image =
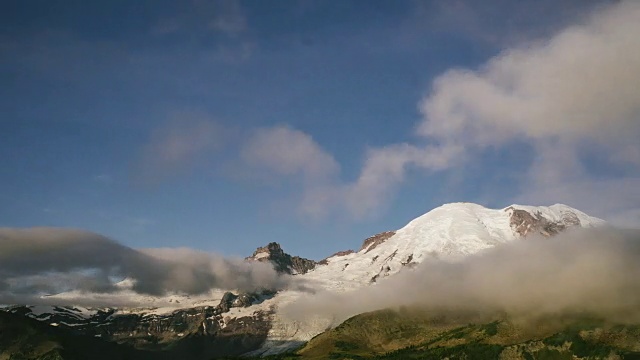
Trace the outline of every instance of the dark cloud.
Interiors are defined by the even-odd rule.
[[[134,281],[133,290],[141,294],[159,295],[171,292],[191,294],[201,294],[216,288],[252,291],[263,289],[281,289],[289,283],[289,278],[278,275],[269,264],[246,262],[240,259],[228,259],[215,255],[187,249],[154,249],[136,250],[122,245],[104,236],[80,230],[57,228],[32,228],[26,229],[0,228],[0,279],[0,303],[6,303],[20,295],[23,297],[68,290],[75,290],[95,292],[111,292],[117,290],[112,279],[128,277]]]

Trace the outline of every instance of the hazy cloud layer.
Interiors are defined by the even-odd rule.
[[[169,293],[201,294],[217,288],[250,291],[262,289],[279,289],[288,284],[290,278],[279,275],[269,264],[247,262],[240,259],[229,259],[207,253],[186,249],[152,249],[136,250],[117,243],[103,236],[85,231],[60,228],[32,228],[26,229],[0,228],[0,279],[0,303],[13,303],[19,297],[25,302],[39,300],[35,294],[52,293],[63,290],[74,290],[96,292],[108,292],[117,291],[112,278],[129,278],[134,281],[133,290],[142,294],[158,295]]]
[[[304,297],[283,309],[283,314],[294,319],[303,319],[312,313],[328,319],[334,319],[335,325],[353,315],[378,309],[417,305],[429,309],[445,309],[470,311],[505,312],[514,317],[537,317],[553,315],[589,313],[621,321],[635,321],[640,315],[640,264],[637,260],[640,255],[640,232],[625,232],[606,229],[596,231],[592,230],[574,231],[551,238],[530,238],[491,249],[481,254],[468,257],[458,262],[447,262],[436,260],[426,261],[413,270],[402,271],[391,279],[385,279],[374,285],[343,293],[318,293]]]

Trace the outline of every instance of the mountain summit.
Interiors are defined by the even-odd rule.
[[[250,261],[271,262],[274,266],[275,270],[280,273],[295,274],[304,274],[315,268],[317,262],[297,256],[292,256],[284,252],[280,245],[274,241],[265,246],[257,248],[252,256],[245,258],[245,260]]]
[[[477,253],[503,243],[534,236],[552,236],[573,227],[592,227],[604,224],[604,221],[562,204],[547,206],[534,206],[512,205],[502,209],[489,209],[475,203],[451,203],[440,206],[413,220],[399,230],[381,233],[366,239],[358,252],[326,259],[324,266],[319,266],[307,275],[318,281],[324,282],[327,287],[333,289],[347,288],[375,282],[384,277],[388,277],[404,268],[411,267],[430,258],[455,259]]]

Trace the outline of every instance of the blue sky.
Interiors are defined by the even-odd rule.
[[[561,86],[525,82],[536,75],[553,80],[548,64],[559,64],[556,70],[576,89],[606,87],[615,74],[587,80],[573,64],[560,61],[570,48],[599,50],[598,31],[614,37],[613,46],[629,47],[621,29],[634,21],[635,5],[625,2],[569,0],[561,2],[493,0],[481,7],[476,1],[239,1],[196,0],[190,1],[4,1],[0,15],[0,162],[0,226],[17,227],[47,226],[80,228],[100,233],[132,247],[188,247],[243,257],[269,241],[279,241],[288,252],[318,259],[342,249],[358,247],[363,239],[378,232],[399,228],[411,219],[447,201],[469,201],[500,208],[516,201],[545,204],[563,202],[626,225],[640,224],[640,196],[636,187],[640,169],[637,143],[639,100],[621,84],[621,94],[594,103],[588,95],[563,102],[549,98],[542,107],[557,110],[551,115],[542,113],[540,123],[561,119],[539,128],[522,116],[538,103],[514,105],[487,90],[473,95],[470,85],[497,84],[505,73],[517,80],[504,88],[544,93]],[[604,74],[614,64],[629,64],[630,73],[620,75],[631,83],[638,75],[634,55],[624,53],[584,67]],[[592,112],[621,125],[603,135],[599,123],[578,114],[577,100],[590,104]],[[606,202],[594,196],[593,189],[607,189]],[[615,107],[626,111],[609,111],[615,99],[628,99]],[[574,41],[568,28],[587,35]],[[538,65],[517,56],[521,50],[527,59],[541,59]],[[481,99],[499,102],[486,110]],[[504,58],[520,65],[511,71]],[[564,120],[577,122],[565,127]]]

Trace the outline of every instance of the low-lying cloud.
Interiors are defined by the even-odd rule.
[[[26,229],[0,228],[0,303],[13,303],[20,298],[22,302],[39,302],[39,295],[72,290],[105,293],[119,291],[113,280],[127,278],[133,281],[132,290],[140,294],[159,295],[168,293],[203,294],[215,289],[236,289],[242,291],[257,291],[263,289],[281,289],[289,284],[290,278],[277,273],[269,264],[226,258],[216,255],[182,248],[176,249],[132,249],[103,236],[85,231],[60,228],[32,228]]]
[[[406,270],[374,285],[343,293],[319,293],[305,297],[283,309],[283,315],[302,320],[310,314],[334,320],[335,325],[355,314],[385,308],[396,308],[400,306],[419,306],[428,309],[445,309],[465,311],[481,311],[506,313],[515,317],[532,317],[587,313],[622,321],[640,320],[640,232],[605,229],[576,231],[549,238],[530,238],[494,248],[478,255],[468,257],[458,262],[448,262],[437,260],[426,261],[413,270]]]

